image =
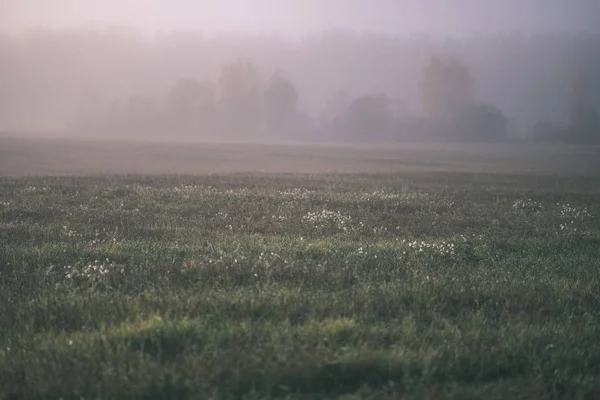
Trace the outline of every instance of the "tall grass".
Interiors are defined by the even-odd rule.
[[[0,179],[0,386],[0,398],[457,398],[596,398],[600,393],[600,186],[599,178],[415,173],[395,175],[265,175],[50,177]]]

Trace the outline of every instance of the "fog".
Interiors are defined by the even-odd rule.
[[[493,1],[467,0],[428,1],[408,0],[206,0],[202,1],[108,0],[103,2],[67,0],[0,0],[0,131],[62,131],[73,135],[147,138],[163,136],[208,139],[235,137],[268,137],[372,141],[429,138],[493,139],[541,137],[556,140],[572,138],[595,140],[600,83],[600,28],[593,17],[600,14],[600,3],[592,0],[515,0]]]
[[[2,12],[0,22],[8,29],[21,29],[39,25],[46,26],[70,26],[114,24],[133,26],[147,32],[176,29],[212,31],[234,30],[241,31],[276,31],[286,34],[304,34],[331,28],[347,28],[399,34],[415,32],[426,32],[436,35],[462,35],[478,32],[492,33],[518,31],[533,33],[568,30],[573,31],[588,30],[598,32],[599,28],[594,18],[600,11],[600,4],[593,0],[493,0],[489,1],[469,0],[422,1],[416,0],[201,0],[107,0],[103,1],[83,0],[1,0]]]

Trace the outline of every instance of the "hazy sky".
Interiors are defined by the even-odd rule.
[[[174,29],[265,31],[298,34],[330,28],[349,28],[379,32],[396,33],[427,32],[437,35],[462,35],[478,32],[519,31],[530,33],[553,31],[579,31],[584,30],[600,32],[600,24],[596,24],[595,17],[600,15],[600,0],[0,0],[0,27],[11,30],[40,26],[76,26],[93,24],[100,25],[111,24],[135,26],[149,32]]]

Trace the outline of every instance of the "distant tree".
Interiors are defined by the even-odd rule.
[[[168,105],[170,110],[175,113],[183,115],[191,115],[208,109],[209,110],[213,108],[215,104],[215,91],[212,85],[208,82],[200,82],[194,79],[180,79],[170,91],[168,97]]]
[[[263,95],[264,107],[265,128],[268,132],[277,133],[292,128],[298,119],[298,112],[297,107],[299,96],[296,88],[292,82],[285,78],[279,73],[275,73],[267,83],[265,91]]]
[[[338,130],[341,129],[344,134],[355,139],[372,140],[388,137],[392,129],[394,120],[394,116],[388,105],[388,99],[382,95],[377,96],[363,96],[356,99],[352,102],[342,115]]]
[[[348,107],[352,101],[350,96],[346,90],[340,88],[332,97],[328,99],[325,105],[316,118],[316,122],[320,130],[325,131],[331,130],[336,122]]]
[[[427,116],[432,118],[443,119],[451,118],[457,115],[459,111],[472,102],[474,89],[474,81],[467,67],[457,58],[453,56],[438,56],[431,58],[423,73],[419,86],[422,104],[424,110]]]
[[[150,97],[141,95],[131,95],[128,100],[122,116],[120,127],[123,131],[122,134],[128,136],[147,136],[155,132],[158,127],[156,123],[158,116],[158,110],[154,99]]]
[[[397,118],[406,118],[409,114],[408,107],[405,99],[398,97],[394,97],[392,98],[388,98],[387,103],[388,107],[393,114]]]
[[[215,90],[211,83],[207,82],[200,82],[194,79],[187,78],[178,80],[168,94],[167,101],[167,113],[171,125],[182,133],[199,134],[203,131],[214,129],[213,125],[215,117]]]
[[[600,140],[600,116],[594,104],[592,88],[592,83],[588,75],[583,73],[579,73],[572,78],[570,84],[569,90],[570,97],[571,139],[575,141],[586,142],[596,141]]]
[[[126,101],[114,101],[102,107],[98,106],[85,113],[80,113],[68,124],[67,128],[85,134],[116,135],[130,137],[147,137],[158,133],[161,128],[160,123],[160,113],[155,100],[151,97],[135,94],[128,97]]]
[[[483,103],[479,104],[466,106],[459,112],[454,121],[454,128],[458,139],[473,141],[496,141],[505,139],[508,131],[508,119],[499,108],[490,104]]]
[[[77,105],[74,111],[73,117],[69,124],[68,128],[76,130],[81,129],[85,129],[89,130],[95,119],[97,119],[101,111],[101,104],[99,100],[98,92],[95,86],[91,84],[84,84],[79,89],[79,94],[77,100]]]
[[[234,133],[256,133],[260,127],[261,117],[261,100],[262,84],[260,72],[257,66],[248,61],[237,60],[236,62],[223,66],[221,70],[218,82],[219,92],[219,105],[221,109],[224,124],[227,130]]]
[[[545,121],[538,121],[533,128],[533,137],[534,141],[538,142],[561,143],[566,141],[565,129],[553,123]]]
[[[143,116],[157,113],[156,112],[156,105],[154,101],[151,97],[140,95],[133,95],[128,98],[127,110],[131,115],[138,116]]]
[[[317,129],[316,123],[313,117],[309,113],[304,110],[298,110],[295,117],[293,127],[295,132],[302,133],[307,137],[311,135],[315,135],[317,132],[316,127]],[[313,136],[313,139],[319,138]]]
[[[90,83],[86,83],[79,89],[78,106],[77,113],[82,116],[88,116],[97,113],[101,103],[98,89],[95,84]]]

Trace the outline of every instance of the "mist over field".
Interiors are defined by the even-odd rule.
[[[597,141],[600,80],[600,32],[592,16],[600,12],[597,2],[578,0],[480,2],[471,0],[434,2],[376,0],[372,1],[192,1],[181,0],[170,2],[129,0],[121,2],[3,0],[0,28],[0,130],[7,132],[51,132],[62,135],[151,139],[161,138],[201,140],[256,139],[316,141],[379,141],[436,140],[499,141],[513,139],[564,142]]]

